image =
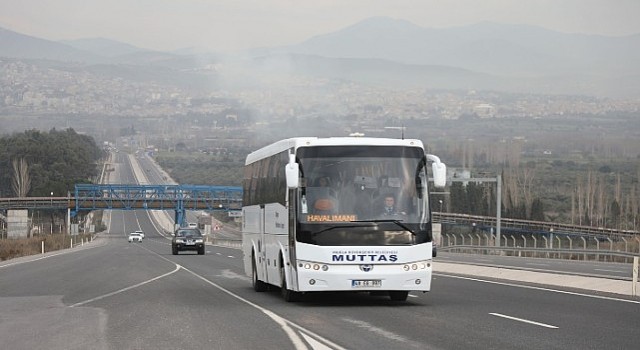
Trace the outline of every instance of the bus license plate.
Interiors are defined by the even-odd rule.
[[[369,288],[373,287],[374,288],[378,288],[382,286],[381,280],[352,280],[352,288]]]

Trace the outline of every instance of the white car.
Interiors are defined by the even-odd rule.
[[[134,232],[137,233],[144,239],[145,237],[145,235],[143,231],[142,230],[138,230]]]
[[[136,242],[142,242],[142,236],[137,232],[132,232],[131,234],[130,232],[128,239],[129,243]]]

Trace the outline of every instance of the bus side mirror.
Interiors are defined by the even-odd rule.
[[[438,163],[434,162],[433,164],[432,162],[432,169],[434,181],[434,187],[438,188],[442,188],[445,187],[446,183],[446,165],[443,163]]]
[[[434,182],[434,187],[438,188],[442,188],[446,186],[446,165],[440,161],[439,157],[430,154],[426,154],[427,159],[433,161],[432,166],[432,170]]]
[[[295,162],[295,155],[290,155],[290,159],[289,163],[285,167],[285,174],[287,187],[290,189],[294,189],[299,187],[299,164]]]

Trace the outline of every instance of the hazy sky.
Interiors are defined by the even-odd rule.
[[[112,39],[151,49],[168,50],[189,47],[199,47],[222,51],[256,47],[295,44],[314,36],[338,30],[370,17],[383,16],[407,20],[424,27],[439,28],[466,25],[482,21],[516,24],[529,24],[563,32],[610,35],[614,36],[640,33],[640,0],[0,0],[0,26],[21,33],[52,40],[100,37]]]

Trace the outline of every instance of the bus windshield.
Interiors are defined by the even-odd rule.
[[[422,148],[401,146],[326,146],[320,147],[299,148],[297,153],[302,176],[302,185],[297,194],[297,241],[319,245],[412,245],[431,241],[431,228],[428,204],[426,162]]]

